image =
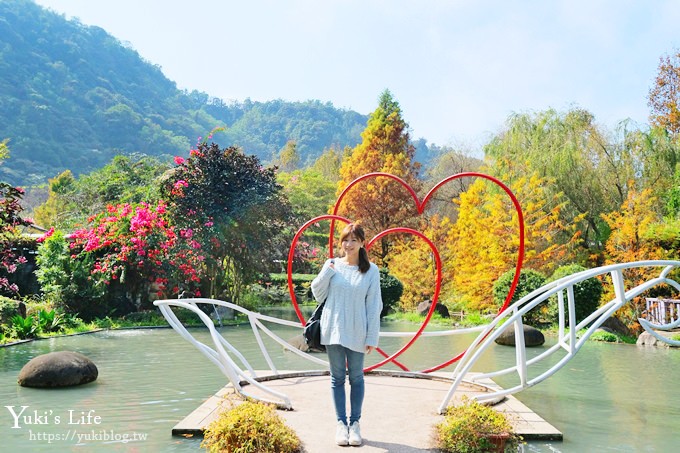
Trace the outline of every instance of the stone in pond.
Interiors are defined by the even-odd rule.
[[[92,382],[98,378],[98,370],[95,364],[87,357],[80,353],[68,351],[59,351],[45,354],[35,357],[28,362],[19,373],[18,380],[19,385],[26,387],[48,388],[74,386]]]
[[[524,343],[526,347],[533,347],[543,345],[545,342],[545,338],[541,331],[531,326],[523,324]],[[498,345],[515,346],[515,333],[513,325],[509,324],[507,328],[503,331],[495,341]]]

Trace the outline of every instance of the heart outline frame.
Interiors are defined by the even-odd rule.
[[[337,214],[341,201],[351,188],[360,182],[369,178],[384,177],[390,178],[402,185],[409,193],[413,199],[419,215],[423,213],[433,194],[443,185],[453,180],[465,177],[479,177],[489,180],[503,189],[510,198],[518,215],[519,243],[515,272],[511,285],[505,300],[498,312],[497,316],[507,309],[512,299],[518,283],[524,255],[525,236],[523,214],[518,200],[512,191],[504,183],[492,176],[476,172],[465,172],[452,175],[442,180],[430,189],[421,201],[416,193],[410,185],[400,177],[385,172],[372,172],[357,178],[344,188],[335,203],[333,213],[317,217],[306,222],[298,231],[294,237],[289,250],[287,272],[289,291],[294,308],[299,319],[304,326],[305,320],[297,303],[292,280],[292,267],[295,248],[300,237],[309,226],[322,220],[331,220],[329,236],[329,255],[333,258],[333,241],[335,220],[351,223],[350,220]],[[427,242],[436,257],[437,265],[437,277],[435,285],[435,296],[427,315],[420,328],[408,342],[394,354],[389,355],[379,348],[377,350],[386,358],[382,361],[368,367],[364,371],[373,370],[391,361],[407,372],[408,368],[396,361],[397,357],[410,348],[420,335],[427,325],[435,309],[441,285],[441,263],[437,247],[421,232],[409,228],[395,227],[381,232],[369,241],[367,249],[377,240],[385,235],[397,232],[404,232],[418,236]],[[436,366],[421,371],[425,373],[436,371],[454,363],[462,358],[466,350],[448,360]]]

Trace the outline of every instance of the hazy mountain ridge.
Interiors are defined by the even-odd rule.
[[[309,162],[330,146],[353,146],[361,140],[360,135],[366,124],[367,116],[319,101],[293,102],[278,100],[263,102],[249,101],[226,103],[205,93],[178,90],[174,82],[166,78],[159,67],[144,60],[139,54],[99,27],[87,26],[45,9],[28,0],[3,0],[0,4],[0,140],[8,138],[11,157],[0,166],[0,180],[21,185],[40,183],[66,169],[78,174],[101,167],[117,154],[140,152],[152,155],[185,155],[198,138],[217,126],[227,125],[226,131],[215,137],[223,145],[236,144],[265,161],[276,155],[288,140],[296,140],[302,162]]]

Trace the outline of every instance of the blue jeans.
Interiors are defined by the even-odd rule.
[[[365,354],[354,351],[339,345],[327,345],[326,347],[330,368],[332,393],[337,419],[347,425],[346,406],[345,379],[346,373],[349,377],[350,389],[350,405],[351,409],[349,423],[350,424],[360,419],[365,390],[364,383],[364,375],[363,371]]]

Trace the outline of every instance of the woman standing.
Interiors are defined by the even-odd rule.
[[[357,224],[349,224],[342,232],[340,238],[341,258],[327,260],[318,275],[311,284],[313,295],[318,302],[327,301],[321,317],[321,343],[326,346],[330,368],[332,394],[337,418],[336,441],[338,445],[361,445],[362,441],[359,424],[364,396],[364,356],[378,346],[382,302],[380,288],[380,275],[378,267],[369,261],[367,252],[364,247],[365,235],[362,227]],[[350,391],[350,408],[349,427],[346,412],[345,376],[349,375]]]

